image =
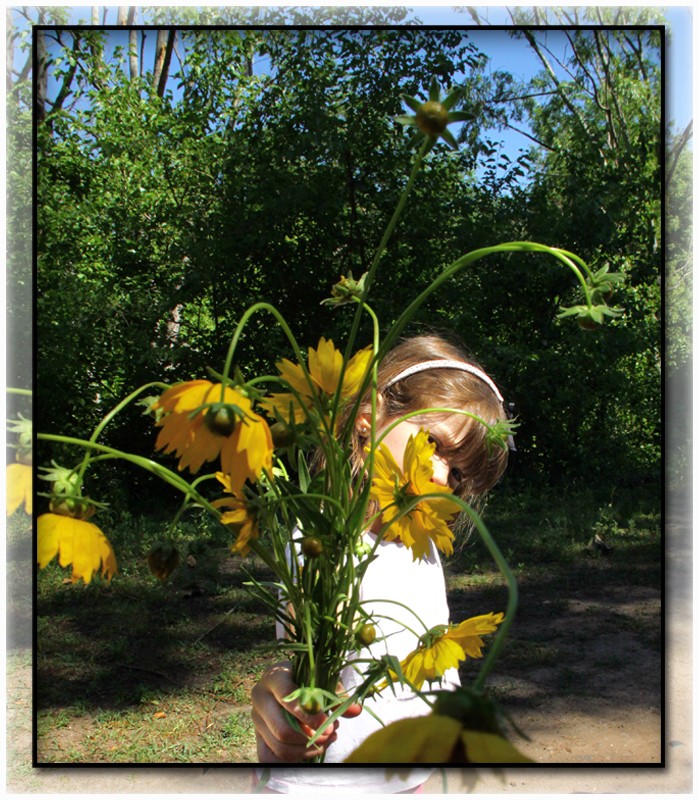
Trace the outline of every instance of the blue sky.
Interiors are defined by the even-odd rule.
[[[669,25],[669,34],[666,39],[666,109],[668,121],[672,121],[677,132],[683,130],[692,118],[692,9],[688,6],[665,7]],[[525,42],[513,39],[504,31],[496,31],[483,27],[480,31],[474,29],[470,36],[480,49],[490,57],[492,70],[503,69],[524,80],[541,70],[540,62]],[[408,7],[414,16],[424,24],[455,26],[472,26],[472,16],[449,5],[442,6],[433,4]],[[513,161],[533,144],[529,138],[510,129],[489,132],[492,139],[501,143],[501,150]],[[506,6],[476,6],[479,15],[494,25],[511,25]],[[79,4],[71,7],[70,21],[89,20],[90,6]],[[110,6],[107,21],[112,24],[116,21],[116,9]],[[391,5],[380,1],[374,3],[360,2],[356,5]],[[557,34],[550,31],[549,42],[553,43]],[[142,15],[137,14],[137,23],[142,21]],[[278,5],[289,4],[282,1]],[[262,4],[254,2],[249,5]]]
[[[684,129],[693,116],[692,68],[693,52],[693,10],[691,6],[656,6],[663,10],[670,26],[666,40],[666,108],[668,120],[673,120],[679,130]],[[473,23],[470,14],[454,10],[454,4],[442,6],[433,4],[429,6],[412,6],[411,8],[424,24],[467,25]],[[529,74],[534,66],[538,71],[538,63],[526,47],[516,50],[510,47],[503,57],[507,59],[508,69],[513,72],[521,71],[523,77]],[[506,25],[511,23],[506,6],[475,7],[489,23]],[[486,52],[496,61],[499,57],[496,49],[492,48]]]

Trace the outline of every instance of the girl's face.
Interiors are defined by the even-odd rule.
[[[410,420],[402,421],[388,432],[381,442],[388,448],[398,465],[402,467],[405,449],[410,436],[416,436],[421,429],[428,432],[430,442],[435,443],[435,450],[432,457],[433,473],[432,481],[441,486],[448,486],[454,491],[464,478],[458,451],[454,449],[457,433],[462,425],[461,418],[449,418],[445,420],[418,423]],[[390,426],[390,420],[377,432],[377,439]]]

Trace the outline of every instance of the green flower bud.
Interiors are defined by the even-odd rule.
[[[292,428],[280,422],[275,422],[270,427],[270,431],[274,448],[277,449],[285,448],[290,446],[295,442],[296,437]]]
[[[165,581],[178,565],[180,558],[178,550],[169,542],[157,542],[152,545],[147,555],[147,563],[152,574],[162,582]]]
[[[363,646],[369,646],[376,640],[376,630],[374,625],[370,623],[365,623],[360,626],[356,633],[356,640]]]
[[[318,557],[322,554],[324,549],[322,541],[318,537],[312,536],[305,536],[301,541],[301,550],[304,556],[308,558],[314,558]]]
[[[210,431],[218,436],[227,437],[231,435],[235,429],[237,422],[237,418],[235,412],[228,406],[221,405],[212,407],[207,413],[205,419],[205,423]]]
[[[441,103],[433,101],[428,101],[420,105],[416,113],[416,124],[419,130],[430,137],[438,137],[446,130],[449,120],[449,112]]]
[[[361,540],[354,546],[354,553],[360,558],[366,557],[370,554],[372,550],[372,546],[367,542]]]

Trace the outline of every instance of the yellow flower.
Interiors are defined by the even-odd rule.
[[[155,424],[162,428],[156,442],[156,450],[164,448],[166,453],[174,451],[180,458],[178,466],[180,470],[186,467],[196,474],[205,461],[211,461],[220,455],[222,470],[233,477],[236,489],[240,489],[246,480],[257,481],[265,470],[271,474],[273,445],[269,427],[264,419],[253,412],[251,400],[238,391],[227,386],[221,395],[221,386],[203,379],[178,384],[165,391],[153,407],[166,412]],[[207,404],[215,404],[211,409]]]
[[[375,456],[371,495],[372,499],[378,503],[384,524],[390,524],[383,535],[389,540],[400,539],[404,545],[411,548],[414,561],[429,553],[429,540],[433,541],[438,549],[448,555],[453,552],[453,534],[448,525],[461,508],[451,498],[451,488],[432,483],[433,470],[432,461],[435,445],[429,442],[428,432],[422,430],[415,436],[411,436],[406,446],[401,470],[387,447],[380,444]],[[432,497],[423,499],[411,510],[403,514],[402,510],[417,497],[429,493],[441,493],[444,497]]]
[[[438,680],[448,669],[458,667],[459,663],[468,657],[477,658],[481,657],[483,644],[482,636],[494,632],[503,619],[503,613],[490,613],[467,619],[456,626],[439,626],[423,636],[417,648],[401,661],[401,667],[406,678],[414,688],[419,690],[425,681]]]
[[[256,515],[252,513],[249,505],[244,498],[232,491],[230,478],[223,473],[217,472],[216,477],[230,495],[212,503],[217,507],[230,509],[223,513],[220,519],[221,523],[230,527],[237,532],[237,539],[231,548],[233,552],[239,553],[243,556],[247,555],[250,549],[249,542],[259,537],[259,530]]]
[[[314,394],[318,394],[323,409],[321,416],[325,417],[329,398],[334,397],[339,390],[341,400],[351,397],[358,392],[365,377],[371,361],[373,351],[372,347],[365,348],[350,358],[342,376],[343,358],[342,353],[336,349],[332,341],[321,337],[317,350],[309,347],[308,362],[308,370],[310,377],[310,383],[301,366],[283,358],[277,365],[281,377],[294,392],[272,394],[260,404],[271,414],[275,413],[288,424],[293,419],[295,423],[303,423],[314,410]]]
[[[86,584],[91,581],[93,573],[101,568],[101,575],[108,580],[117,572],[117,562],[112,546],[99,528],[86,520],[55,513],[44,513],[37,518],[37,561],[41,570],[58,554],[58,562],[61,567],[65,567],[72,563],[72,583],[82,579]]]
[[[6,472],[6,510],[7,516],[11,516],[23,503],[26,514],[32,515],[32,465],[17,463],[8,464]]]
[[[532,763],[531,759],[523,755],[500,734],[485,731],[468,729],[463,721],[444,715],[433,713],[426,716],[403,719],[390,724],[371,734],[344,762],[357,764],[388,763],[400,764],[411,763],[442,763],[503,764]]]

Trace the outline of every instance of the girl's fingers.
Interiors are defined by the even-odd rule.
[[[322,744],[310,747],[306,746],[307,738],[301,735],[298,740],[289,735],[288,731],[293,729],[278,729],[273,731],[266,723],[264,719],[253,710],[252,714],[256,732],[258,758],[260,763],[298,763],[309,760],[322,754],[325,748]]]
[[[325,714],[309,714],[302,709],[297,702],[284,700],[296,687],[290,676],[290,665],[286,662],[270,668],[254,688],[252,694],[252,718],[256,729],[258,745],[258,755],[262,763],[294,763],[310,759],[321,754],[336,737],[336,724],[325,726],[327,730],[321,730],[328,719]],[[322,731],[313,745],[308,746],[308,740],[318,729]]]
[[[353,703],[343,712],[342,716],[346,718],[353,718],[358,716],[362,712],[362,708],[361,704],[357,703]]]
[[[346,718],[353,718],[359,715],[362,711],[362,707],[360,703],[356,702],[350,704],[347,709],[343,712],[342,716]],[[338,683],[336,694],[341,698],[346,698],[348,694],[342,683]]]

